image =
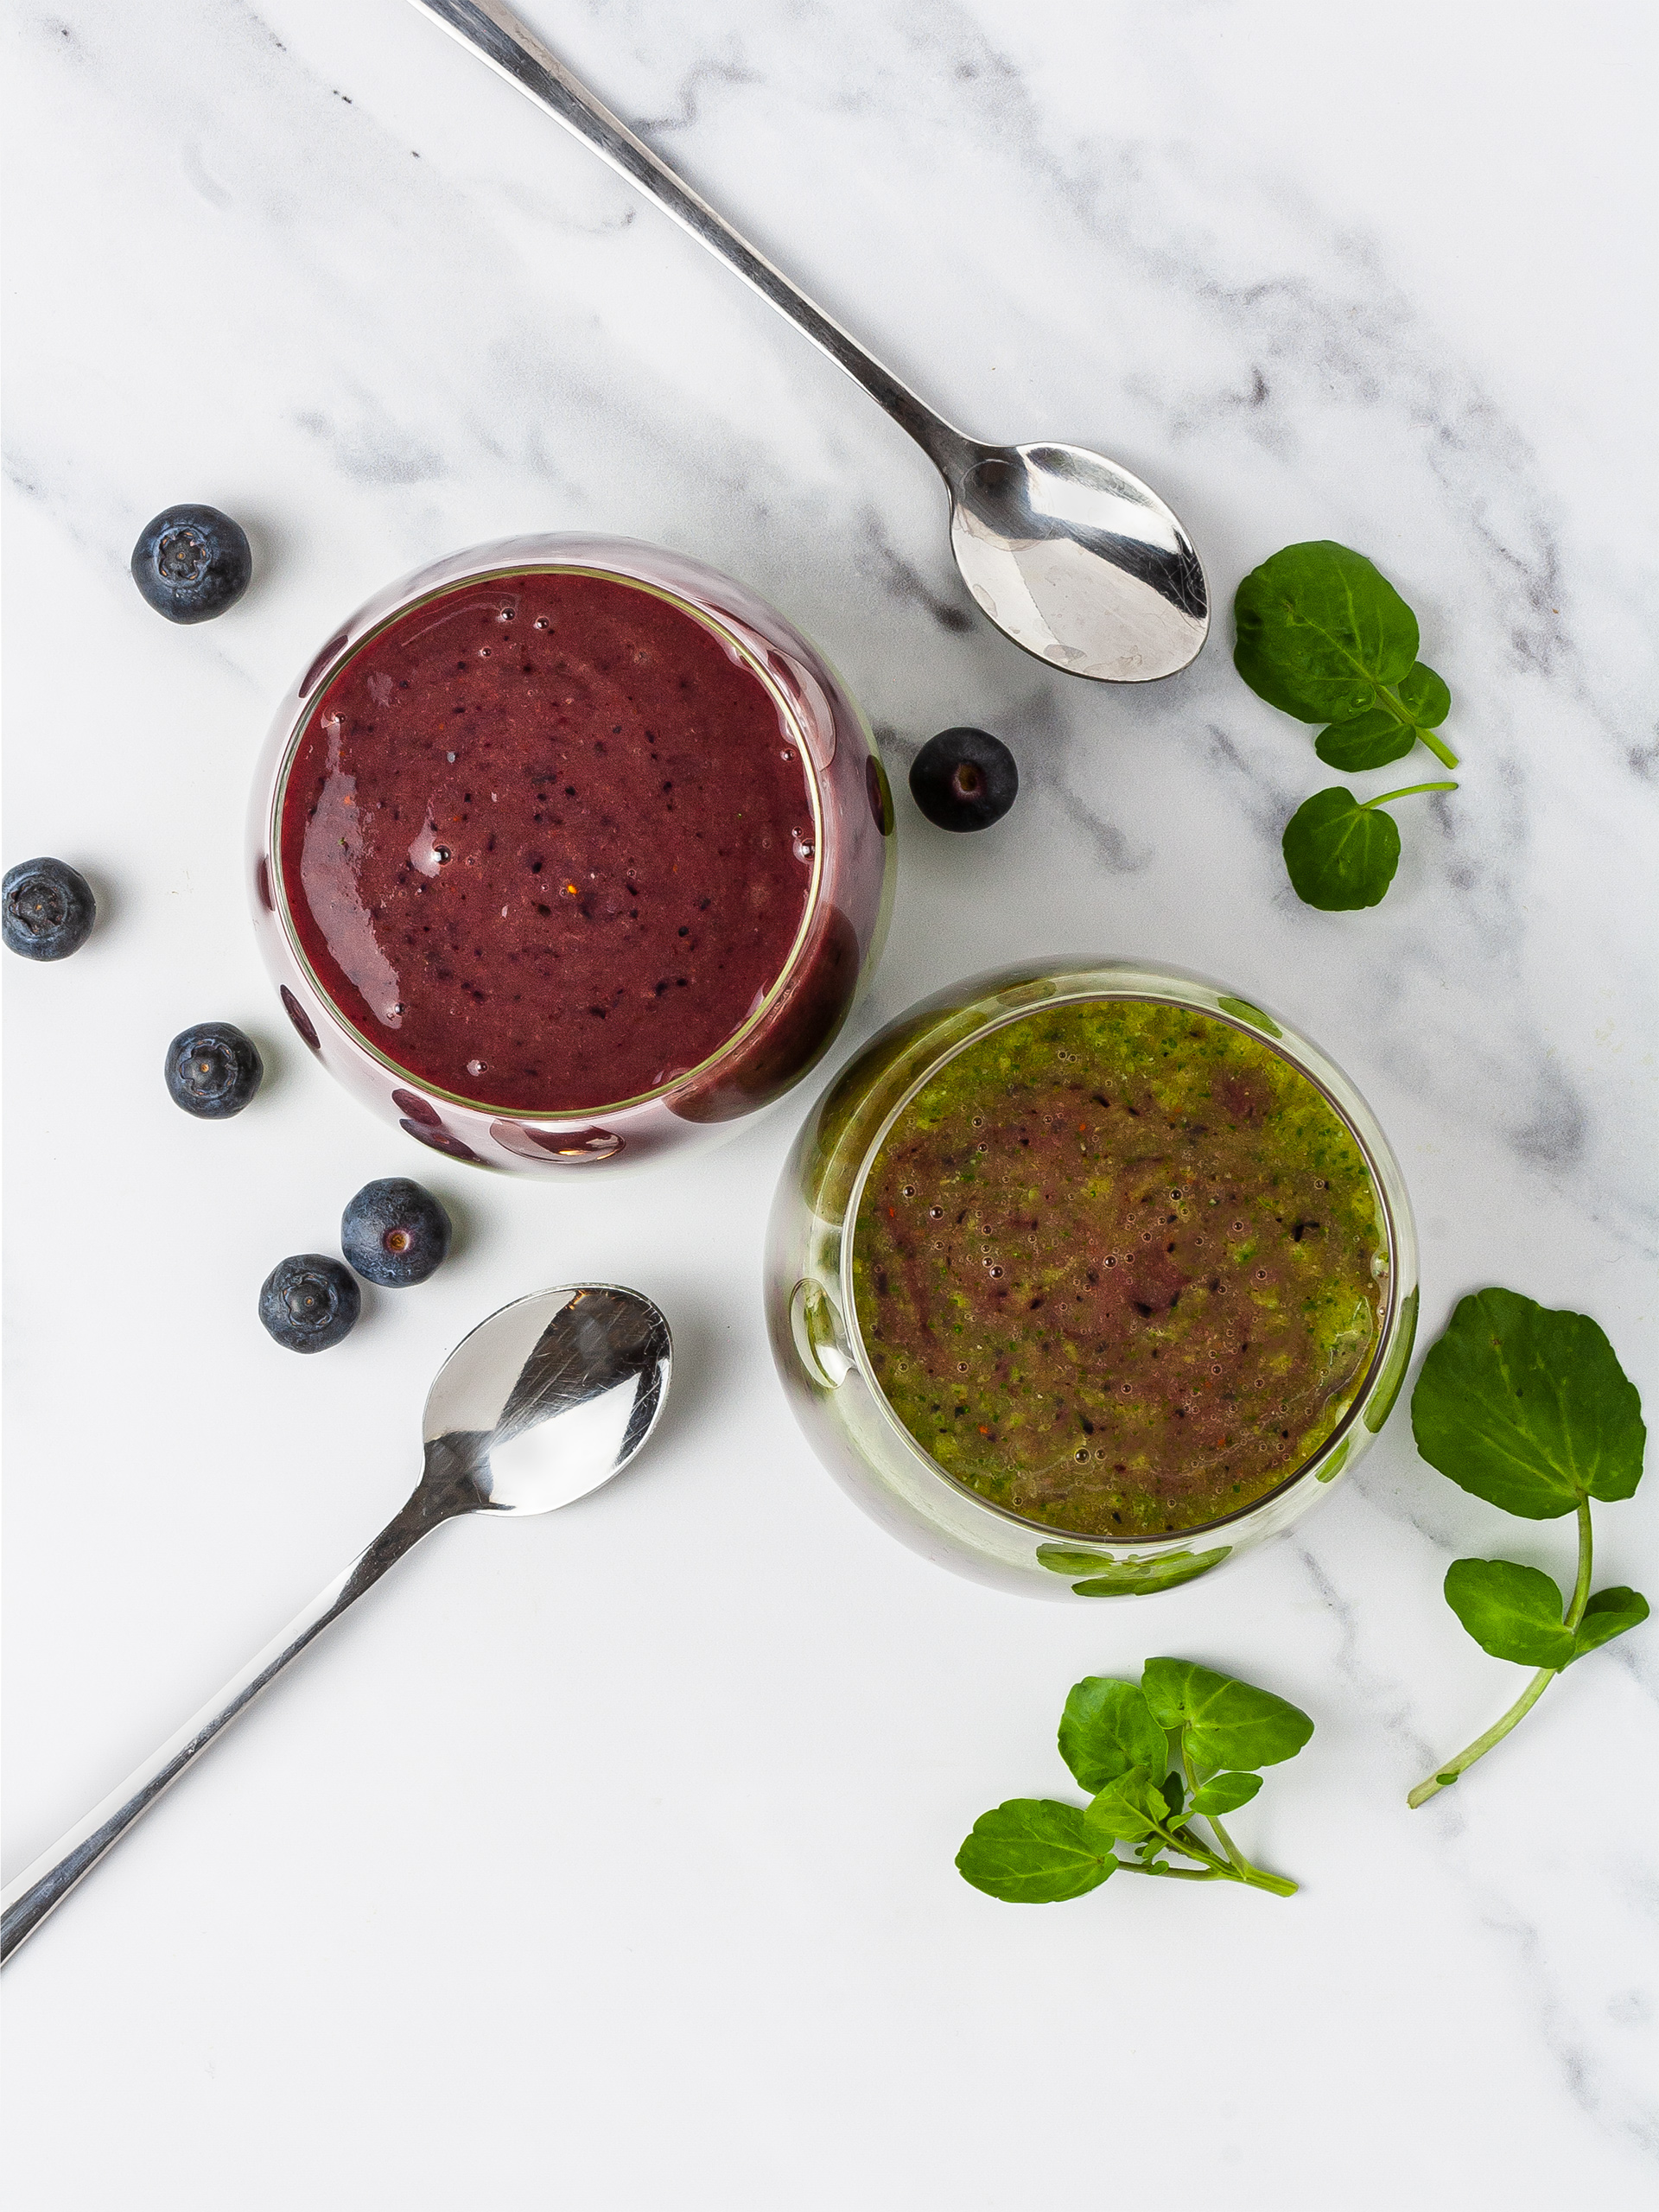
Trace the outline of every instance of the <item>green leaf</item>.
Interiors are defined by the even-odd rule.
[[[1183,1728],[1188,1754],[1195,1764],[1208,1767],[1252,1770],[1294,1757],[1314,1732],[1311,1719],[1283,1699],[1242,1681],[1188,1662],[1161,1657],[1146,1662],[1141,1684],[1154,1718],[1167,1729]]]
[[[1179,1820],[1185,1801],[1185,1792],[1182,1777],[1172,1771],[1160,1786],[1160,1793],[1172,1820]]]
[[[1417,731],[1439,729],[1451,713],[1452,695],[1443,678],[1427,664],[1417,661],[1395,688],[1395,696]]]
[[[1388,764],[1412,751],[1417,741],[1417,730],[1385,708],[1376,707],[1344,722],[1331,725],[1314,741],[1317,757],[1342,773],[1356,773]]]
[[[1414,1343],[1419,1310],[1419,1288],[1414,1283],[1402,1305],[1397,1334],[1363,1417],[1366,1428],[1374,1433],[1379,1432],[1394,1408],[1408,1369]]]
[[[1109,1878],[1116,1863],[1107,1840],[1087,1827],[1083,1808],[1058,1801],[1014,1800],[979,1817],[956,1858],[957,1869],[970,1885],[1002,1901],[1034,1904],[1061,1901],[1087,1893]]]
[[[1606,1588],[1590,1598],[1575,1636],[1572,1657],[1575,1660],[1636,1627],[1649,1618],[1649,1602],[1638,1592],[1624,1586]]]
[[[1093,1794],[1137,1766],[1156,1771],[1168,1756],[1164,1732],[1155,1720],[1139,1685],[1103,1676],[1079,1681],[1069,1694],[1058,1730],[1059,1753],[1082,1788]]]
[[[1174,1586],[1205,1573],[1230,1555],[1231,1547],[1218,1547],[1199,1554],[1181,1551],[1147,1560],[1121,1561],[1071,1547],[1042,1543],[1037,1548],[1036,1558],[1048,1571],[1066,1575],[1085,1574],[1088,1579],[1073,1583],[1074,1594],[1090,1598],[1144,1594]]]
[[[1427,1353],[1411,1399],[1412,1427],[1421,1456],[1465,1491],[1522,1518],[1546,1519],[1568,1513],[1583,1496],[1610,1502],[1630,1497],[1641,1477],[1646,1433],[1637,1391],[1624,1375],[1605,1335],[1593,1319],[1570,1311],[1546,1309],[1522,1294],[1491,1287],[1461,1300],[1444,1334]]]
[[[1337,1447],[1316,1471],[1316,1478],[1321,1484],[1333,1481],[1342,1470],[1349,1456],[1352,1442],[1351,1435],[1342,1439]]]
[[[1563,1669],[1573,1656],[1574,1637],[1563,1624],[1563,1600],[1554,1579],[1536,1569],[1507,1561],[1466,1559],[1452,1563],[1444,1584],[1446,1599],[1468,1633],[1490,1656],[1532,1668]]]
[[[1283,1031],[1264,1011],[1252,1003],[1233,995],[1219,995],[1217,1005],[1224,1011],[1274,1039],[1281,1038]]]
[[[1341,785],[1328,787],[1306,799],[1287,823],[1281,839],[1284,860],[1293,886],[1302,902],[1325,911],[1348,911],[1376,905],[1383,898],[1397,868],[1401,837],[1393,817],[1379,807],[1362,807],[1350,791]]]
[[[1235,665],[1249,687],[1270,703],[1306,722],[1345,722],[1375,706],[1379,689],[1401,683],[1415,662],[1419,637],[1418,623],[1409,606],[1367,558],[1332,541],[1315,541],[1287,546],[1244,578],[1235,598]]]
[[[1214,1775],[1201,1786],[1188,1809],[1191,1815],[1220,1815],[1236,1809],[1254,1797],[1262,1785],[1260,1774],[1248,1772],[1229,1772]]]
[[[1147,1768],[1137,1767],[1111,1781],[1096,1795],[1083,1815],[1090,1829],[1112,1839],[1132,1842],[1141,1838],[1167,1820],[1167,1809],[1161,1793]]]

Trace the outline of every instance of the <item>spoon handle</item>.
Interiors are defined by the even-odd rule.
[[[385,1529],[302,1612],[117,1789],[0,1894],[0,1963],[3,1963],[193,1763],[305,1648],[438,1522],[469,1508],[455,1494],[423,1483]]]
[[[952,490],[984,450],[936,414],[761,254],[601,102],[498,0],[412,0],[414,4],[477,54],[585,143],[689,232],[848,372],[928,453]]]

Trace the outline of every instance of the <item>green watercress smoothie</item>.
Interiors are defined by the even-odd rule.
[[[1286,1480],[1332,1435],[1366,1379],[1387,1316],[1389,1246],[1381,1197],[1357,1137],[1319,1088],[1265,1040],[1231,1021],[1165,1001],[1120,997],[1060,1003],[999,1026],[947,1061],[903,1109],[872,1163],[857,1210],[851,1265],[856,1321],[877,1383],[899,1422],[950,1477],[1000,1507],[1058,1530],[1105,1538],[1149,1538],[1202,1527],[1248,1508]]]

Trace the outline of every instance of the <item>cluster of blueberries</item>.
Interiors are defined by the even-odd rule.
[[[383,1288],[404,1287],[424,1281],[441,1265],[451,1245],[451,1221],[440,1202],[422,1185],[405,1177],[369,1182],[352,1198],[342,1214],[340,1242],[347,1265],[316,1252],[291,1255],[277,1264],[260,1288],[258,1309],[261,1320],[277,1344],[307,1354],[328,1348],[348,1335],[360,1313],[360,1294],[353,1271]]]
[[[409,1287],[429,1279],[447,1256],[452,1238],[452,1223],[439,1200],[421,1185],[399,1176],[366,1184],[352,1199],[342,1215],[340,1243],[348,1266],[319,1253],[293,1254],[278,1263],[261,1286],[258,1316],[276,1343],[297,1352],[313,1352],[331,1347],[348,1335],[360,1314],[361,1298],[354,1274],[385,1289]],[[168,1094],[181,1109],[200,1119],[225,1120],[243,1110],[257,1091],[264,1071],[257,1046],[236,1024],[221,1021],[196,1025],[176,1036],[168,1047],[163,1071]]]
[[[446,1258],[453,1234],[448,1215],[431,1192],[405,1177],[370,1182],[349,1202],[341,1220],[341,1246],[348,1266],[320,1253],[289,1255],[271,1270],[259,1293],[259,1317],[276,1343],[302,1353],[326,1350],[347,1336],[361,1313],[357,1274],[382,1287],[404,1287],[425,1281]],[[208,505],[188,505],[167,510],[147,524],[133,551],[130,571],[146,602],[175,623],[194,624],[221,613],[242,596],[251,576],[251,554],[246,534],[234,520]],[[95,894],[81,873],[55,858],[41,857],[13,866],[0,885],[0,930],[6,948],[35,962],[68,957],[84,943],[96,919]],[[183,1110],[207,1121],[228,1119],[249,1105],[263,1081],[264,1065],[256,1044],[236,1024],[220,1021],[196,1025],[176,1036],[168,1046],[164,1071],[168,1094]]]

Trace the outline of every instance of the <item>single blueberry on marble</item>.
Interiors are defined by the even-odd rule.
[[[18,863],[5,873],[0,895],[5,948],[33,961],[55,961],[70,956],[81,945],[93,925],[97,907],[91,887],[79,872],[58,860],[45,856]]]
[[[995,735],[973,728],[953,728],[938,734],[921,747],[910,770],[910,791],[920,811],[935,825],[955,833],[979,830],[1000,820],[1014,804],[1019,788],[1018,767],[1010,749]]]
[[[345,1209],[341,1224],[341,1248],[351,1266],[368,1281],[385,1287],[405,1287],[426,1281],[443,1262],[450,1247],[453,1227],[440,1201],[417,1182],[405,1177],[372,1181],[358,1192]]]
[[[263,1060],[255,1043],[234,1022],[217,1021],[196,1025],[175,1035],[167,1049],[163,1071],[168,1094],[178,1106],[198,1118],[224,1120],[239,1112],[251,1101],[264,1077]]]
[[[359,1316],[361,1296],[356,1280],[342,1263],[321,1254],[293,1255],[279,1262],[262,1284],[258,1302],[259,1318],[276,1343],[298,1353],[312,1353],[331,1347],[348,1335]]]
[[[246,534],[236,521],[210,505],[191,504],[172,507],[153,518],[139,536],[130,562],[134,580],[148,604],[172,622],[193,625],[224,613],[243,595],[251,577],[251,552]]]

